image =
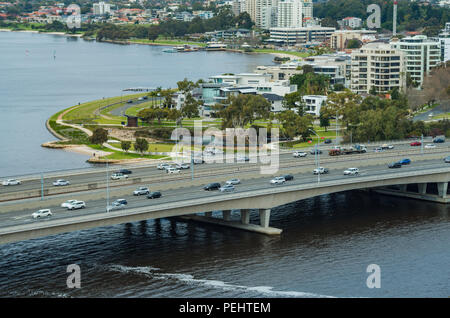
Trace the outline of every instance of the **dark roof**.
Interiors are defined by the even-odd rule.
[[[267,93],[262,94],[263,97],[269,101],[278,101],[283,100],[283,97],[279,95],[275,94]]]

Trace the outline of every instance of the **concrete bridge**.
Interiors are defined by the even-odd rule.
[[[373,190],[398,195],[403,195],[417,199],[429,200],[444,203],[448,203],[447,190],[450,179],[450,166],[445,166],[440,162],[417,169],[403,169],[374,170],[369,173],[358,176],[345,176],[341,173],[330,178],[323,178],[318,182],[317,177],[309,175],[304,181],[298,184],[288,184],[277,186],[267,186],[267,182],[258,187],[259,183],[254,186],[235,193],[224,194],[202,191],[193,192],[188,196],[180,196],[165,203],[148,200],[141,206],[107,213],[103,212],[76,215],[70,214],[64,217],[25,224],[6,226],[0,227],[0,244],[30,239],[67,232],[144,220],[172,217],[181,217],[223,225],[266,234],[280,234],[282,230],[270,227],[270,214],[271,208],[292,202],[325,194],[354,190]],[[249,224],[250,209],[259,209],[259,224]],[[236,222],[230,220],[231,210],[240,210],[241,220]],[[212,218],[211,211],[222,211],[222,218]],[[437,189],[436,193],[427,192],[427,187],[430,183]],[[408,185],[413,185],[418,192],[408,191]],[[192,186],[188,186],[185,191],[192,191]]]

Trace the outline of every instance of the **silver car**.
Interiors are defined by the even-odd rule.
[[[226,184],[219,188],[220,193],[221,192],[232,192],[236,189],[235,188],[232,184]]]
[[[234,179],[231,179],[227,181],[226,180],[226,184],[235,185],[242,183],[240,181],[240,179],[236,178],[232,178]]]

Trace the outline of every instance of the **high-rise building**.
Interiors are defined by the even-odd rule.
[[[376,42],[372,42],[363,46],[359,49],[353,50],[351,54],[352,59],[351,74],[351,90],[356,93],[361,94],[369,94],[374,88],[377,93],[386,93],[396,88],[400,91],[404,91],[406,87],[406,77],[404,72],[405,66],[405,53],[398,49],[393,48],[392,46],[386,43]]]
[[[444,32],[439,34],[439,38],[441,51],[441,61],[446,62],[450,60],[450,32]]]
[[[303,26],[303,2],[300,0],[284,0],[279,2],[278,7],[278,19],[277,26],[280,28],[298,28]]]
[[[111,5],[107,3],[103,2],[98,2],[100,3],[94,3],[93,6],[93,14],[96,15],[103,15],[109,13],[111,13]]]
[[[412,80],[420,85],[422,85],[425,76],[429,74],[431,69],[439,64],[441,60],[441,49],[439,40],[428,38],[424,35],[417,35],[412,37],[406,37],[399,40],[394,40],[390,42],[391,46],[404,52],[406,61],[405,70]]]
[[[270,28],[271,25],[275,25],[276,21],[274,22],[273,20],[276,16],[279,0],[245,0],[246,5],[245,10],[250,16],[256,27],[263,28]],[[268,21],[269,19],[273,19],[269,22]]]

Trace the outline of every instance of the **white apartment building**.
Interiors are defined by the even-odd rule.
[[[362,24],[362,20],[361,18],[353,17],[347,17],[337,22],[340,27],[343,28],[350,28],[352,29],[361,28]]]
[[[303,4],[302,0],[283,0],[278,3],[278,15],[277,28],[298,28],[303,26]]]
[[[244,0],[234,0],[232,3],[232,10],[235,16],[237,16],[241,13],[246,11],[246,1]]]
[[[98,2],[100,3],[94,3],[93,6],[93,14],[96,15],[103,15],[109,13],[111,13],[111,5],[107,3],[103,2]]]
[[[278,6],[279,0],[245,0],[245,10],[250,16],[253,22],[255,23],[256,27],[261,27],[259,28],[267,27],[268,24],[273,26],[274,22],[270,21],[269,24],[267,20],[273,10],[275,13]],[[269,6],[272,9],[268,9]]]
[[[305,95],[301,97],[304,103],[304,112],[308,114],[310,114],[314,116],[320,116],[320,112],[321,106],[325,104],[327,100],[327,96],[321,95]]]
[[[441,61],[446,62],[450,60],[450,32],[444,32],[440,34],[439,34],[438,38],[439,38],[441,53]]]
[[[420,85],[422,85],[425,76],[429,74],[431,69],[439,64],[441,60],[441,49],[439,40],[428,38],[424,35],[415,35],[417,36],[403,38],[399,40],[394,40],[390,42],[391,46],[404,52],[406,61],[405,70],[412,80],[416,82]]]
[[[392,46],[386,43],[376,42],[372,42],[363,46],[359,49],[353,50],[351,55],[352,59],[351,78],[351,90],[356,93],[361,94],[369,94],[373,86],[378,93],[386,93],[395,88],[402,92],[406,87],[405,62],[405,53],[398,49],[393,48]]]
[[[335,30],[335,28],[328,27],[314,26],[309,27],[302,27],[294,28],[290,27],[284,28],[278,28],[280,27],[270,29],[270,37],[269,41],[281,45],[300,45],[312,42],[316,42],[317,43],[329,41],[331,37],[331,35]]]
[[[302,0],[302,11],[303,21],[308,18],[311,19],[313,18],[313,1],[311,0]],[[305,26],[304,24],[303,26]]]

